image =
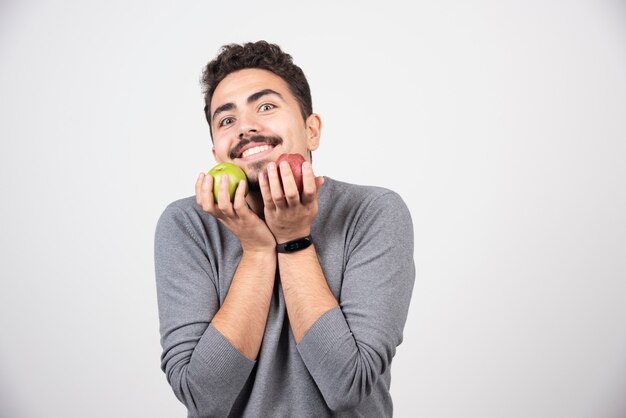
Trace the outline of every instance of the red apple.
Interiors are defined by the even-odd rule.
[[[275,162],[278,167],[280,172],[280,163],[283,161],[287,161],[289,164],[295,180],[299,193],[302,194],[303,188],[302,168],[302,164],[305,160],[303,156],[299,154],[295,153],[290,154],[286,153],[282,153]],[[282,177],[281,180],[282,183]]]

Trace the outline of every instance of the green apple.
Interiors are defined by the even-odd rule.
[[[229,186],[228,188],[231,202],[234,201],[235,192],[241,179],[246,181],[246,186],[245,193],[247,196],[248,190],[248,184],[245,172],[238,166],[232,163],[226,162],[218,164],[209,170],[207,174],[211,175],[214,179],[213,184],[213,190],[215,202],[217,202],[220,183],[222,175],[227,174],[229,178]]]

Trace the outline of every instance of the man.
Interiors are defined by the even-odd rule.
[[[177,398],[187,407],[190,417],[392,417],[392,401],[389,393],[391,361],[402,337],[414,281],[413,228],[407,207],[396,193],[382,188],[357,186],[314,175],[311,165],[311,153],[319,147],[322,124],[320,116],[312,112],[310,89],[302,70],[276,45],[261,42],[224,46],[217,57],[204,69],[205,113],[213,140],[213,156],[217,162],[233,162],[246,172],[251,188],[245,197],[245,182],[240,183],[232,203],[224,180],[214,203],[212,176],[201,174],[196,183],[196,195],[170,203],[158,221],[155,238],[155,262],[162,348],[162,367]],[[303,191],[300,195],[288,164],[277,167],[274,161],[283,153],[302,154]],[[297,242],[298,251],[285,252],[285,243]]]

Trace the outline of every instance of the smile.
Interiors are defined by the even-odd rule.
[[[261,146],[257,146],[246,149],[241,155],[242,158],[245,158],[273,148],[273,146],[269,145],[259,145]]]

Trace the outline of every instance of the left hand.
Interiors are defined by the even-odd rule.
[[[234,201],[231,202],[228,188],[229,182],[227,174],[223,174],[220,183],[217,202],[214,201],[213,182],[213,176],[201,173],[196,183],[196,202],[203,210],[217,219],[238,237],[244,252],[263,252],[274,251],[276,246],[275,238],[267,225],[245,204],[245,181],[241,180],[236,191]]]
[[[303,186],[302,196],[299,193],[288,162],[283,162],[280,168],[280,175],[275,163],[268,163],[267,173],[259,173],[259,184],[263,198],[265,221],[276,239],[276,243],[282,243],[302,237],[310,234],[311,225],[317,214],[318,210],[317,202],[318,192],[324,181],[323,176],[315,177],[310,162],[304,162],[302,166]]]

